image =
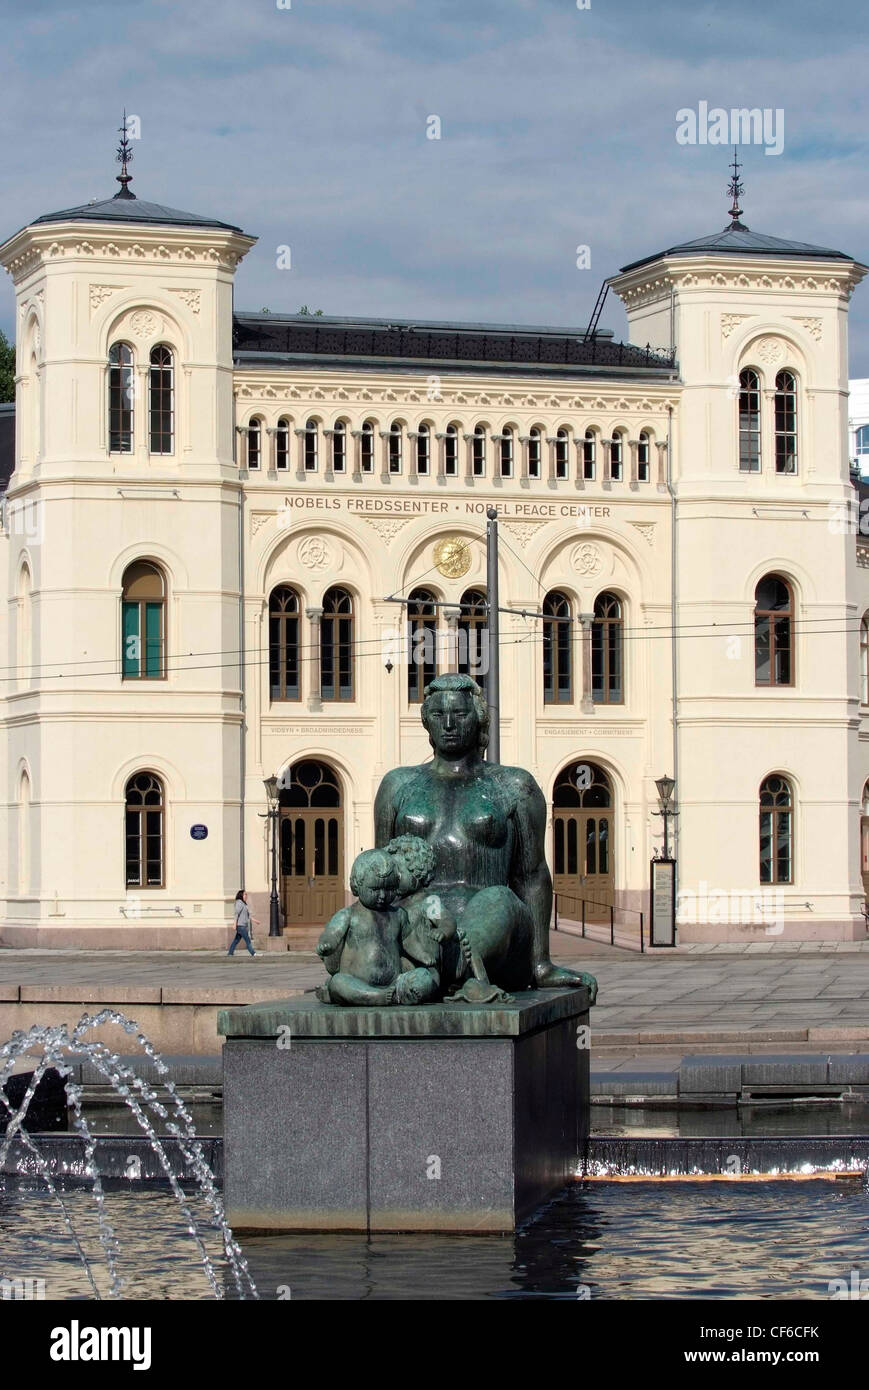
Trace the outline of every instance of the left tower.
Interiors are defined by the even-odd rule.
[[[0,637],[6,670],[0,686],[4,734],[0,748],[0,941],[7,945],[165,947],[222,945],[240,872],[243,682],[239,636],[242,496],[233,448],[232,286],[236,267],[255,241],[235,226],[140,200],[130,192],[126,163],[114,198],[40,217],[0,246],[0,261],[13,279],[17,301],[16,450],[0,539]]]

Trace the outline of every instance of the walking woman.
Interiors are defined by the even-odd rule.
[[[247,892],[242,889],[236,894],[235,905],[235,913],[236,933],[227,955],[232,956],[238,943],[243,941],[252,957],[257,954],[252,945],[250,933],[252,920],[259,926],[258,919],[252,919],[247,904]]]

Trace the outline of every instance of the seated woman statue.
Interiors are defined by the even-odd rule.
[[[554,966],[547,947],[553,890],[544,851],[546,802],[530,772],[482,760],[488,740],[488,710],[478,685],[468,676],[452,674],[436,678],[426,689],[420,713],[435,755],[429,763],[391,770],[382,781],[375,801],[375,843],[385,849],[394,838],[409,835],[421,837],[434,851],[436,864],[423,895],[438,895],[445,913],[462,929],[441,945],[441,987],[446,991],[468,978],[471,954],[478,958],[492,983],[504,990],[589,985],[593,1003],[597,985],[592,976]],[[413,889],[410,883],[401,885],[402,906],[413,913]]]

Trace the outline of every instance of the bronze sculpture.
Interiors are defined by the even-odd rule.
[[[384,777],[375,800],[375,845],[396,861],[397,875],[388,874],[390,899],[407,920],[397,937],[401,941],[402,971],[431,970],[439,979],[435,997],[452,996],[475,1002],[504,996],[503,991],[589,986],[593,1003],[597,986],[592,976],[555,966],[549,957],[548,938],[553,888],[544,850],[546,803],[539,786],[528,771],[483,761],[490,715],[480,689],[468,675],[438,676],[426,689],[420,714],[434,751],[432,760],[418,766],[395,768]],[[318,948],[333,976],[345,972],[334,939],[342,932],[336,918],[357,910],[350,907],[332,919]],[[406,992],[398,977],[390,985],[398,995]],[[365,1002],[362,996],[334,1002]],[[334,998],[328,987],[319,997]]]

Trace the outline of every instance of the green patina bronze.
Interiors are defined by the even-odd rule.
[[[391,770],[382,781],[375,803],[376,850],[357,857],[350,882],[360,901],[334,915],[317,946],[331,978],[317,992],[321,1001],[347,1005],[424,1005],[438,1000],[484,1003],[508,1000],[508,991],[586,986],[593,1004],[598,989],[594,977],[555,966],[548,955],[552,886],[544,850],[547,805],[539,786],[528,771],[483,761],[488,738],[488,711],[478,685],[468,676],[445,674],[428,685],[420,713],[435,755],[429,763]]]

